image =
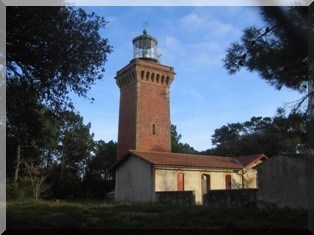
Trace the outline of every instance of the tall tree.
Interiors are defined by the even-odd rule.
[[[90,133],[90,123],[86,124],[83,123],[83,118],[77,113],[67,111],[61,112],[61,120],[59,128],[59,133],[57,139],[58,144],[56,153],[53,156],[53,161],[50,165],[50,173],[48,177],[48,183],[52,184],[52,188],[54,196],[60,198],[78,197],[82,196],[81,184],[84,176],[87,163],[90,158],[94,148],[93,134]]]
[[[306,108],[306,112],[308,116],[308,130],[312,130],[314,126],[313,116],[314,110],[313,102],[314,98],[313,82],[314,60],[312,49],[307,47],[312,46],[314,27],[314,18],[313,3],[309,6],[269,7],[261,7],[261,15],[264,22],[264,27],[251,26],[244,29],[240,42],[235,42],[227,49],[227,53],[224,59],[224,65],[230,74],[234,74],[242,68],[257,72],[261,78],[265,80],[278,89],[285,87],[304,93],[301,99],[296,101],[296,105],[293,107],[292,112],[299,112],[302,104],[307,100],[309,101]],[[308,131],[307,135],[310,140],[314,137],[312,131]],[[310,143],[312,152],[314,148],[314,142],[312,140]]]
[[[12,78],[6,83],[7,88],[6,92],[7,96],[7,120],[6,124],[7,128],[7,164],[8,162],[7,174],[11,176],[14,169],[14,181],[17,181],[19,173],[19,167],[22,162],[31,162],[34,164],[40,164],[43,160],[47,162],[51,152],[56,149],[57,142],[56,141],[59,129],[59,122],[58,117],[54,114],[52,110],[42,105],[38,100],[37,93],[32,90],[29,86],[16,78]]]
[[[308,35],[310,30],[313,30],[313,24],[308,19],[308,7],[262,7],[261,12],[262,18],[265,24],[264,27],[260,27],[252,26],[244,29],[240,42],[235,42],[228,48],[224,63],[225,68],[232,74],[238,71],[242,68],[246,68],[250,71],[255,71],[259,73],[260,77],[276,87],[276,89],[280,89],[284,86],[302,92],[306,91],[308,79],[308,69],[312,62],[308,56]]]
[[[22,82],[28,85],[37,93],[39,100],[59,110],[71,104],[70,99],[68,95],[70,91],[75,93],[80,96],[85,97],[92,84],[97,80],[102,79],[107,55],[111,50],[108,40],[101,37],[99,31],[105,28],[106,23],[105,19],[94,14],[87,14],[84,10],[80,9],[76,10],[71,7],[53,6],[55,7],[7,7],[6,61],[7,73],[7,80],[17,77]]]
[[[73,112],[66,111],[62,113],[62,122],[60,128],[60,133],[58,141],[59,143],[58,149],[59,153],[60,172],[60,176],[62,179],[62,176],[65,171],[70,171],[80,177],[84,174],[84,170],[87,162],[94,147],[93,135],[90,132],[91,123],[85,124],[83,123],[83,119],[80,115]]]
[[[106,143],[101,140],[95,142],[94,156],[89,159],[86,166],[86,172],[83,183],[84,190],[86,194],[85,196],[91,198],[103,198],[109,191],[113,190],[114,186],[115,178],[110,169],[116,161],[117,149],[117,143],[113,141]]]
[[[52,151],[56,150],[56,141],[60,116],[65,108],[73,108],[68,92],[73,92],[82,97],[87,97],[87,93],[96,80],[102,79],[107,55],[112,50],[107,39],[100,37],[100,30],[104,29],[107,23],[104,18],[93,14],[88,14],[83,10],[70,7],[7,7],[6,59],[7,117],[7,130],[9,166],[9,173],[15,168],[15,182],[18,179],[20,162],[30,156],[36,165],[45,155],[48,166],[52,155]]]
[[[112,177],[109,172],[109,169],[112,167],[116,160],[117,150],[117,143],[113,141],[108,141],[110,142],[106,143],[102,140],[95,142],[95,155],[89,159],[88,163],[87,164],[87,170],[88,172],[94,175],[98,175],[103,178],[110,178]]]

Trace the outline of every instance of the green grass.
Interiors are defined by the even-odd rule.
[[[60,204],[55,204],[54,202],[41,200],[37,201],[11,201],[7,202],[7,229],[156,229],[160,228],[165,229],[307,229],[307,212],[304,210],[280,209],[256,209],[252,208],[230,209],[214,209],[202,206],[185,206],[145,204],[111,203],[89,202],[70,202],[64,201]]]

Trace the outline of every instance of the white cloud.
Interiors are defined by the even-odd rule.
[[[190,13],[190,14],[185,16],[180,19],[179,18],[179,23],[183,25],[181,26],[184,27],[189,30],[198,30],[198,29],[203,27],[207,24],[206,20],[202,18],[196,14],[194,13]]]
[[[208,24],[208,30],[212,31],[211,35],[217,37],[221,37],[229,35],[234,33],[238,30],[235,27],[230,24],[226,24],[218,21],[210,21]]]
[[[198,36],[203,37],[204,37],[204,34],[209,35],[213,37],[222,37],[235,32],[239,30],[230,24],[227,24],[216,20],[212,20],[205,18],[207,17],[202,17],[195,13],[191,13],[183,17],[178,20],[179,23],[182,28],[186,29],[186,32],[195,33],[198,31],[201,31],[198,33],[203,33]],[[195,35],[196,37],[199,35]]]

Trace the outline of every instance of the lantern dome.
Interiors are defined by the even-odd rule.
[[[153,60],[157,62],[159,57],[158,53],[157,52],[157,40],[153,37],[149,35],[148,35],[146,30],[143,30],[143,34],[134,38],[132,41],[133,45],[133,58],[137,58],[148,59]]]

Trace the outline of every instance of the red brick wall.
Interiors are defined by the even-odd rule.
[[[117,84],[120,88],[120,103],[119,120],[118,143],[118,151],[117,156],[119,160],[130,149],[134,149],[140,151],[171,151],[170,120],[169,94],[168,91],[174,75],[173,68],[159,64],[155,62],[138,59],[131,61],[129,64],[117,72]],[[153,125],[156,133],[153,133]]]
[[[137,129],[138,133],[137,138],[137,150],[142,151],[171,151],[170,136],[170,125],[169,104],[167,96],[166,98],[167,93],[166,86],[162,86],[156,85],[152,83],[147,83],[141,82],[140,87],[138,105],[138,118]],[[155,125],[155,135],[153,132],[153,125]]]
[[[133,85],[128,87],[124,89],[120,92],[120,96],[119,119],[118,142],[117,156],[119,160],[129,149],[136,149],[136,84],[134,83]]]

